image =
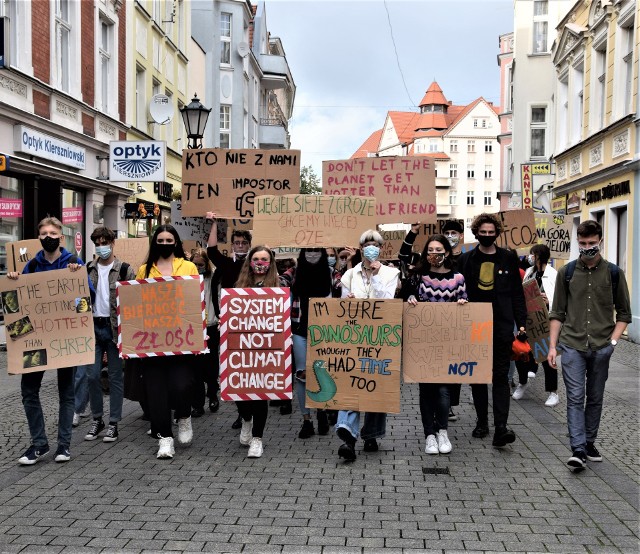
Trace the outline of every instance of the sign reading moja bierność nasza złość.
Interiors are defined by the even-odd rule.
[[[324,299],[314,298],[309,301],[309,321],[307,339],[306,407],[315,408],[390,413],[400,413],[400,382],[402,327],[402,301],[390,299]]]
[[[523,288],[526,302],[527,314],[526,327],[527,339],[530,345],[536,362],[540,363],[546,360],[548,355],[550,339],[550,329],[549,316],[547,307],[535,278],[532,278],[523,283]]]
[[[20,275],[16,281],[6,278],[0,279],[0,295],[7,335],[8,373],[17,374],[95,363],[95,344],[90,291],[86,268],[84,266],[73,272],[69,268]]]

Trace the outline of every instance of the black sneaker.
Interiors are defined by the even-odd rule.
[[[354,445],[348,443],[344,443],[339,447],[338,452],[339,458],[344,458],[346,462],[356,461],[356,455]]]
[[[512,430],[505,427],[496,428],[492,444],[494,447],[499,448],[506,446],[506,445],[514,442],[516,437],[515,433]]]
[[[601,462],[603,459],[601,454],[595,446],[594,443],[587,442],[586,451],[586,456],[587,460],[594,462]]]
[[[448,421],[457,421],[458,419],[458,415],[455,414],[451,408],[450,408],[448,416]]]
[[[292,401],[290,400],[284,400],[279,410],[281,415],[288,415],[292,413]]]
[[[237,416],[239,417],[232,423],[232,429],[236,430],[241,428],[242,426],[242,420],[241,416]]]
[[[485,423],[478,422],[476,426],[472,432],[472,437],[477,438],[483,438],[489,435],[489,430],[488,425],[489,424]]]
[[[102,419],[94,419],[91,426],[89,432],[85,435],[84,439],[88,441],[92,441],[98,438],[99,434],[105,429],[105,425]]]
[[[567,467],[574,472],[579,472],[583,471],[586,467],[587,456],[584,451],[580,450],[574,450],[571,457],[567,460]]]
[[[117,441],[118,437],[118,428],[117,423],[110,423],[108,427],[105,435],[103,438],[103,442],[107,443],[109,442],[113,442]]]
[[[191,413],[191,417],[196,418],[202,417],[203,416],[205,412],[204,408],[200,407],[196,408],[193,408],[193,409]]]
[[[214,398],[209,401],[209,409],[211,413],[215,413],[218,412],[220,405],[218,398]]]
[[[363,450],[367,452],[376,452],[379,450],[379,446],[376,440],[377,439],[369,439],[364,441],[364,443]]]
[[[318,430],[318,435],[328,435],[330,428],[327,413],[323,410],[318,410],[317,414]]]
[[[70,461],[71,457],[70,453],[69,448],[61,445],[59,445],[56,451],[55,456],[55,462],[61,463]]]
[[[313,423],[309,420],[304,420],[303,425],[298,435],[299,438],[304,439],[308,438],[316,434],[313,425]]]
[[[36,464],[39,459],[45,456],[49,453],[50,449],[48,445],[38,447],[31,445],[19,460],[19,464],[24,465],[32,465]]]

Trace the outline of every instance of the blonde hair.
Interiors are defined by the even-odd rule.
[[[63,227],[62,222],[58,218],[48,215],[39,222],[37,227],[38,231],[44,226],[50,225],[55,227],[62,231]]]

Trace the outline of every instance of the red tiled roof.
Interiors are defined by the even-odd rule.
[[[368,157],[369,154],[378,152],[379,144],[383,129],[379,129],[371,134],[360,147],[350,158],[357,158]]]
[[[449,131],[461,120],[476,106],[482,101],[485,100],[481,97],[480,97],[465,107],[458,113],[456,117],[452,122],[448,130]]]
[[[443,113],[433,113],[424,113],[420,114],[417,124],[416,129],[445,129],[449,126],[449,122],[447,120],[447,115]]]
[[[408,150],[408,154],[414,156],[420,156],[433,158],[439,160],[449,160],[450,158],[446,153],[438,152],[432,152],[416,153],[414,150],[414,145],[412,144]]]
[[[413,112],[407,112],[389,111],[388,116],[391,120],[395,129],[398,139],[401,144],[411,142],[413,138],[414,131],[418,128],[416,124],[420,114]]]
[[[420,106],[432,104],[448,105],[448,101],[444,95],[442,90],[436,81],[433,81],[429,87],[420,103]]]
[[[427,137],[442,137],[444,131],[440,130],[430,129],[432,130],[424,131],[416,131],[414,134],[414,139],[416,138]]]

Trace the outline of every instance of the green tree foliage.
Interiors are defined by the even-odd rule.
[[[301,168],[301,181],[300,194],[313,194],[317,195],[322,194],[321,184],[319,178],[316,174],[312,166],[308,165]]]

